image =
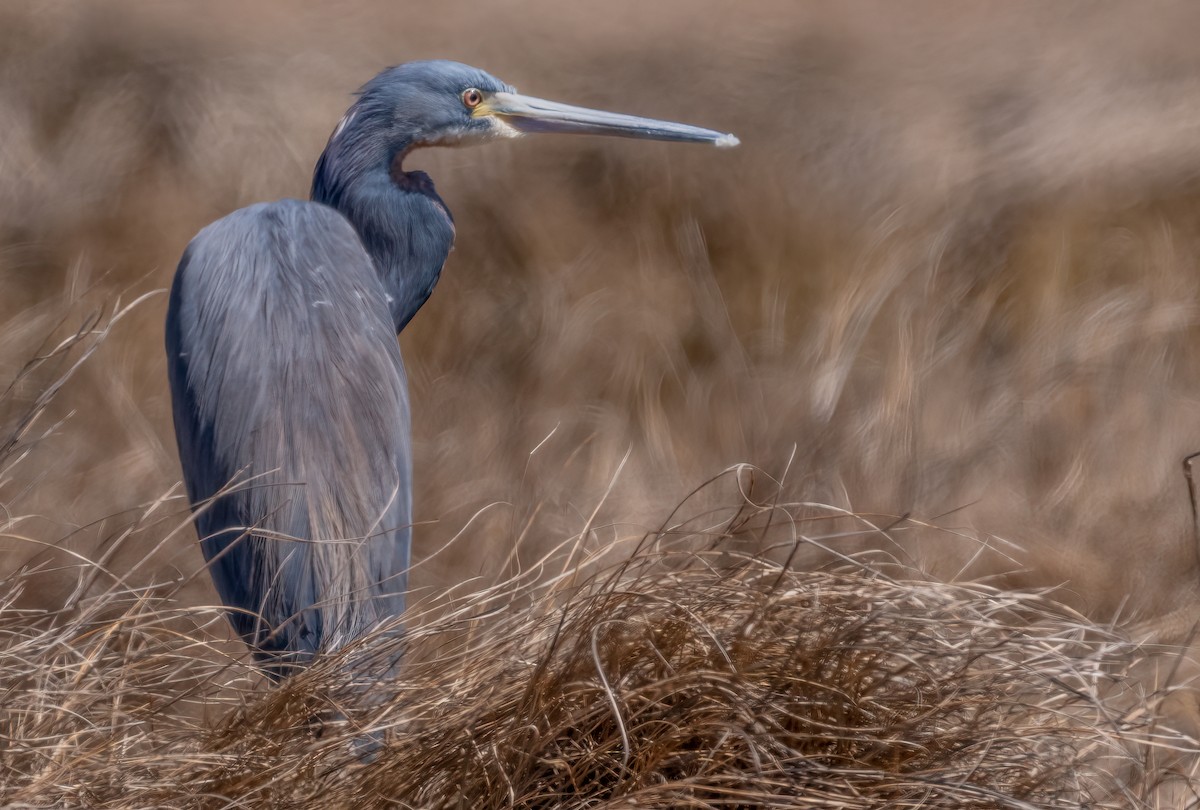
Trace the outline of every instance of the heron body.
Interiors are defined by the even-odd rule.
[[[710,130],[572,107],[523,96],[482,71],[455,62],[414,62],[386,70],[366,85],[331,137],[314,171],[311,201],[286,200],[243,208],[207,226],[190,242],[177,269],[168,306],[166,342],[175,427],[184,477],[204,555],[233,626],[273,675],[282,675],[321,652],[338,648],[403,612],[412,526],[410,412],[405,374],[396,336],[431,295],[455,237],[452,217],[426,174],[402,169],[404,157],[414,148],[465,143],[532,132],[578,132],[733,145],[737,139]]]
[[[402,611],[410,517],[409,411],[403,366],[380,278],[350,224],[336,211],[314,203],[283,201],[244,208],[203,229],[184,254],[171,293],[167,338],[176,430],[190,501],[204,505],[195,520],[215,584],[237,631],[264,657],[307,659],[330,641],[360,633],[380,618]]]

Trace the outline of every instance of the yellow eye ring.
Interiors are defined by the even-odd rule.
[[[476,88],[468,88],[462,92],[461,97],[463,104],[469,109],[473,109],[479,106],[484,100],[482,92]]]

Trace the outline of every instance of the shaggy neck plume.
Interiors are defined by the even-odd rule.
[[[431,179],[423,172],[404,172],[400,164],[412,141],[388,144],[376,137],[369,137],[370,129],[353,120],[357,113],[353,109],[331,138],[315,167],[311,199],[334,208],[349,220],[374,263],[385,288],[397,334],[431,295],[454,240],[454,225],[448,210],[436,192]]]

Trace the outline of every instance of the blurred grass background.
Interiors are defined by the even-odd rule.
[[[697,486],[734,463],[749,462],[781,480],[781,496],[960,528],[963,534],[895,532],[909,560],[945,577],[1000,575],[1011,585],[1063,585],[1062,597],[1094,617],[1200,615],[1200,573],[1180,458],[1200,446],[1200,275],[1200,56],[1193,44],[1200,7],[1182,2],[1155,5],[999,3],[642,3],[619,0],[595,7],[522,0],[488,3],[111,3],[6,2],[0,12],[0,378],[7,385],[31,357],[77,327],[87,313],[168,285],[186,241],[207,222],[254,201],[306,195],[313,162],[357,87],[385,65],[432,56],[474,63],[532,95],[731,130],[743,140],[736,151],[588,139],[528,139],[469,150],[425,150],[408,164],[429,171],[456,218],[459,239],[435,295],[401,337],[413,395],[416,480],[418,590],[510,574],[577,533],[592,547],[654,528]],[[180,494],[161,342],[166,295],[155,296],[118,324],[38,423],[46,432],[0,479],[6,525],[0,568],[43,567],[27,605],[54,607],[75,587],[72,553],[98,559],[163,493],[174,492],[107,561],[118,572],[158,549],[134,580],[190,578],[179,599],[195,605],[215,603],[192,532]],[[24,378],[0,403],[6,426],[14,425],[55,368]],[[982,553],[973,536],[988,538],[999,551]],[[698,516],[719,499],[689,501]]]

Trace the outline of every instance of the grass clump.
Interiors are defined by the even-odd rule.
[[[53,617],[4,608],[0,672],[7,689],[0,717],[4,801],[22,807],[754,807],[909,808],[1148,807],[1164,786],[1163,757],[1188,741],[1156,725],[1157,696],[1141,694],[1125,673],[1138,656],[1131,647],[1036,595],[896,577],[868,568],[798,572],[764,557],[646,547],[610,566],[593,559],[585,576],[574,569],[548,581],[520,577],[471,596],[449,595],[416,619],[403,639],[382,630],[273,689],[261,684],[243,657],[231,658],[214,639],[215,610],[174,610],[166,594],[126,593]],[[395,679],[365,681],[371,657],[390,660],[402,644],[408,663]]]

